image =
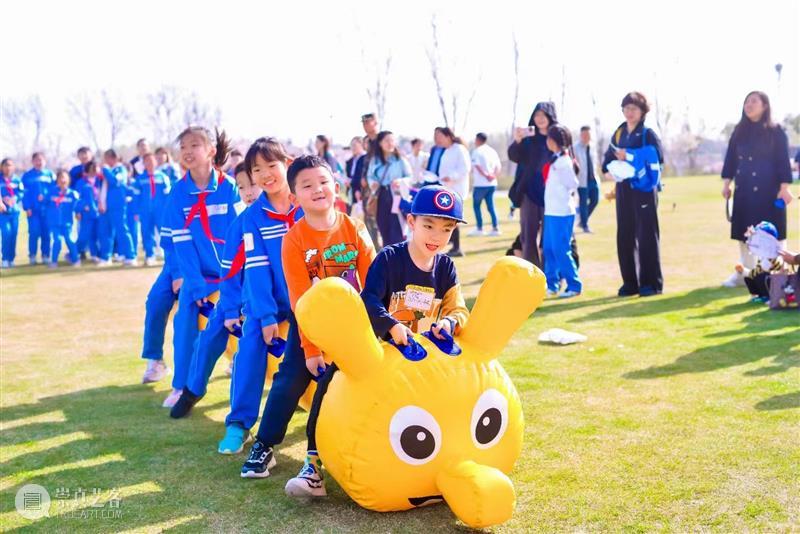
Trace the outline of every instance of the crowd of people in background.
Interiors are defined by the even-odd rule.
[[[591,126],[581,126],[573,145],[572,132],[559,124],[554,103],[542,101],[535,106],[526,127],[515,127],[507,155],[516,168],[510,191],[511,215],[519,209],[520,232],[509,251],[550,272],[552,293],[567,297],[581,293],[577,272],[580,260],[574,230],[591,233],[589,221],[600,200],[600,177],[616,183],[605,197],[616,202],[617,250],[622,283],[618,295],[656,295],[663,290],[659,243],[658,194],[662,187],[659,173],[644,180],[633,178],[617,179],[608,168],[617,161],[633,161],[632,152],[651,146],[659,166],[664,164],[659,136],[644,124],[650,106],[642,93],[630,92],[622,101],[623,122],[614,132],[602,161],[596,162]],[[135,158],[124,162],[112,148],[96,156],[88,146],[77,150],[78,163],[68,170],[50,170],[44,153],[33,153],[29,168],[18,177],[16,164],[10,157],[2,160],[3,189],[0,216],[3,268],[14,267],[20,212],[27,217],[29,263],[57,268],[63,242],[69,264],[76,266],[87,260],[105,268],[115,262],[134,267],[142,250],[144,265],[153,266],[164,257],[158,242],[160,217],[171,188],[186,172],[173,160],[170,146],[152,150],[146,138],[137,140]],[[502,168],[499,155],[484,133],[475,134],[472,151],[449,127],[435,127],[430,148],[419,138],[412,139],[404,153],[394,132],[380,129],[378,117],[369,113],[361,117],[364,135],[351,138],[347,161],[339,162],[326,135],[317,135],[314,141],[315,154],[328,162],[340,187],[339,208],[363,220],[374,242],[385,246],[404,241],[408,236],[405,214],[415,191],[425,185],[442,184],[465,198],[471,193],[475,224],[466,236],[501,236],[494,200]],[[723,197],[732,197],[730,183],[738,181],[731,216],[731,238],[740,242],[742,268],[753,269],[754,261],[744,245],[747,228],[761,221],[773,221],[782,241],[786,232],[785,206],[792,200],[787,188],[791,178],[787,138],[782,129],[771,121],[768,96],[758,91],[749,94],[725,159]],[[460,230],[454,229],[448,256],[463,257]],[[564,168],[568,158],[575,179],[549,181],[549,174]],[[240,150],[233,150],[224,170],[232,176],[244,157]],[[738,266],[725,285],[743,284],[743,269]],[[484,226],[484,205],[491,227]],[[781,197],[784,208],[772,202]]]

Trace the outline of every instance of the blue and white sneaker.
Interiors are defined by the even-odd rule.
[[[226,433],[223,439],[219,442],[218,451],[221,454],[231,455],[241,453],[245,444],[252,440],[252,437],[249,431],[236,424],[232,424],[226,427]]]
[[[276,461],[272,447],[268,447],[261,441],[256,439],[252,447],[248,458],[241,468],[241,478],[265,478],[270,475],[269,470],[276,466]]]
[[[288,496],[297,497],[323,497],[327,495],[321,469],[321,465],[317,465],[318,461],[313,461],[307,456],[304,464],[298,475],[288,481],[285,487],[285,492]]]

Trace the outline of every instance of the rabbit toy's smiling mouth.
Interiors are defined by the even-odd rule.
[[[409,503],[416,507],[443,501],[443,495],[431,495],[433,496],[417,497],[413,497],[408,499]]]

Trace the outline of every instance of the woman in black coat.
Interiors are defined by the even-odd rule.
[[[541,102],[536,105],[526,128],[515,128],[514,141],[508,148],[509,159],[517,164],[515,179],[509,192],[512,204],[520,208],[520,216],[522,257],[542,269],[542,263],[540,258],[538,238],[542,225],[544,213],[544,180],[542,172],[543,167],[553,155],[546,145],[546,136],[548,128],[558,122],[553,102]]]
[[[739,241],[741,264],[748,269],[755,267],[755,261],[747,249],[745,234],[748,227],[765,220],[774,224],[779,234],[778,239],[785,240],[787,227],[786,207],[793,199],[788,187],[792,180],[787,135],[780,126],[772,122],[769,98],[764,92],[752,91],[745,99],[741,118],[731,136],[721,174],[724,182],[722,194],[726,200],[733,196],[733,205],[731,219],[731,239]],[[722,284],[729,287],[743,284],[742,275],[736,272]],[[736,184],[735,190],[731,190],[732,181]]]

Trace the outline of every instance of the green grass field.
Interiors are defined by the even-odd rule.
[[[546,302],[526,323],[500,357],[520,392],[526,420],[524,451],[511,475],[518,496],[514,518],[494,531],[640,531],[799,532],[800,523],[800,313],[771,312],[763,305],[749,304],[745,290],[718,287],[739,257],[735,243],[729,240],[718,178],[667,179],[660,206],[665,293],[648,299],[617,299],[618,281],[613,204],[602,200],[593,220],[594,235],[578,235],[585,292],[575,300]],[[329,497],[310,506],[289,500],[283,493],[284,482],[296,473],[304,453],[306,413],[297,411],[271,478],[258,481],[240,479],[238,472],[244,458],[216,454],[227,408],[229,381],[224,375],[224,359],[216,368],[208,394],[187,420],[172,421],[160,405],[169,387],[168,381],[148,386],[139,384],[144,365],[139,358],[145,295],[158,272],[155,268],[95,270],[91,267],[50,271],[42,267],[20,267],[2,274],[0,493],[1,530],[23,529],[45,532],[96,531],[163,531],[441,532],[466,530],[444,504],[403,513],[381,514],[360,509],[329,479]],[[516,232],[517,221],[507,221],[507,203],[500,203],[503,238],[463,238],[468,257],[456,261],[467,298],[475,296],[490,263],[504,252]],[[50,517],[31,522],[15,512],[15,492],[27,482],[45,486],[53,500]],[[560,348],[537,343],[539,332],[557,326],[588,335],[587,343]],[[119,508],[102,507],[119,517],[92,517],[95,487],[101,492],[100,506],[116,487]],[[790,206],[790,248],[800,249],[797,203]],[[86,491],[86,499],[72,497],[79,487]]]

